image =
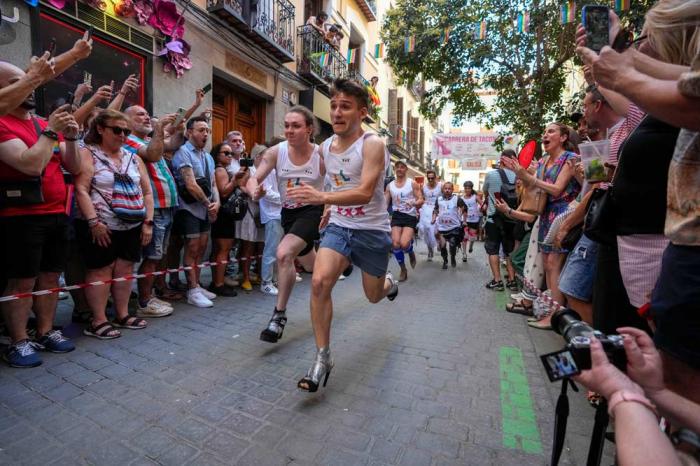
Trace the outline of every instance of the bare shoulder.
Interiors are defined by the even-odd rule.
[[[366,136],[364,142],[364,147],[367,147],[371,149],[376,148],[384,148],[385,144],[382,138],[376,134],[371,134]]]

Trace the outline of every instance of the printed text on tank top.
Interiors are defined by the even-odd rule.
[[[323,187],[324,174],[321,169],[321,159],[317,145],[313,145],[312,151],[306,162],[299,164],[293,163],[290,156],[289,148],[286,141],[278,145],[276,170],[281,199],[283,208],[292,209],[303,207],[306,204],[296,203],[287,199],[286,193],[287,189],[300,185],[304,183],[309,185],[320,191]]]
[[[341,153],[330,150],[337,136],[334,136],[325,141],[322,146],[322,153],[327,176],[330,181],[330,188],[332,192],[340,192],[356,188],[360,185],[364,160],[363,150],[364,146],[364,141],[367,137],[374,136],[374,133],[364,133]],[[339,226],[352,229],[360,229],[390,231],[389,220],[384,193],[384,182],[383,177],[378,177],[369,203],[363,205],[345,206],[332,205],[330,209],[331,213],[330,222]],[[385,171],[389,163],[389,154],[385,152],[383,171]]]
[[[447,231],[461,227],[461,221],[458,204],[459,197],[453,194],[449,199],[445,199],[441,196],[437,199],[438,213],[437,222],[439,231]]]
[[[409,215],[417,216],[416,207],[415,208],[416,199],[413,193],[413,180],[409,178],[404,178],[400,187],[398,178],[391,182],[388,187],[391,196],[393,209],[398,212]]]

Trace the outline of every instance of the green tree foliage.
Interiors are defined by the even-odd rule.
[[[582,6],[588,2],[577,2],[577,22],[560,25],[559,6],[563,2],[492,0],[397,0],[394,8],[388,11],[382,26],[381,36],[387,50],[386,60],[392,66],[400,84],[406,85],[421,79],[431,83],[423,97],[420,110],[426,117],[433,118],[439,115],[450,101],[453,105],[453,113],[456,119],[476,118],[489,128],[506,127],[528,139],[539,137],[546,123],[563,114],[561,98],[566,78],[567,66],[575,55],[574,37]],[[652,1],[632,0],[633,9],[621,15],[624,23],[642,24],[640,19]],[[530,12],[529,32],[519,32],[515,24],[519,12]],[[479,91],[490,90],[497,92],[493,106],[487,107],[479,96]],[[415,36],[415,50],[409,53],[405,49],[405,38]],[[486,39],[479,39],[478,30],[481,20],[487,21]],[[445,30],[450,27],[448,40],[444,39]]]

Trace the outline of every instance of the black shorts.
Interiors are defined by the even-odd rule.
[[[478,230],[480,226],[480,223],[478,222],[467,222],[467,228],[473,230]]]
[[[510,255],[514,247],[514,231],[515,223],[505,221],[499,216],[493,216],[491,221],[487,221],[485,228],[485,234],[486,238],[485,243],[485,250],[488,255],[499,255],[501,245],[506,256]]]
[[[459,245],[464,237],[464,230],[462,226],[457,228],[445,231],[438,231],[438,234],[442,236],[447,242],[454,246]]]
[[[391,227],[406,227],[415,228],[417,227],[418,219],[416,216],[411,215],[400,212],[394,211],[391,216]]]
[[[0,218],[0,228],[3,232],[0,250],[4,267],[3,274],[4,278],[11,279],[33,278],[38,276],[40,272],[60,273],[64,270],[67,257],[68,233],[68,220],[66,214],[49,214],[47,215],[31,215]]]
[[[94,243],[87,222],[76,219],[75,224],[76,234],[87,269],[99,269],[107,266],[113,263],[117,259],[135,263],[140,261],[142,248],[141,243],[141,235],[142,229],[140,225],[128,230],[111,230],[110,243],[108,247],[102,247]]]
[[[310,205],[294,209],[289,209],[283,208],[281,212],[281,222],[284,234],[292,234],[300,238],[306,242],[306,246],[298,255],[303,256],[309,253],[314,248],[314,242],[320,238],[319,229],[320,222],[323,214],[323,206]]]
[[[661,272],[652,296],[650,312],[656,323],[656,330],[654,334],[654,340],[657,346],[675,358],[680,360],[696,369],[700,369],[700,273],[700,247],[686,246],[679,246],[670,244],[664,252]]]
[[[191,239],[196,238],[211,230],[211,225],[208,219],[202,220],[195,216],[187,210],[178,210],[175,215],[173,223],[173,233],[179,236]]]
[[[235,226],[236,222],[229,216],[219,211],[219,216],[218,214],[217,219],[211,226],[211,239],[235,239]]]

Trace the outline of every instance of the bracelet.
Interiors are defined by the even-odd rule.
[[[41,135],[43,135],[53,140],[58,141],[59,139],[58,134],[52,130],[46,129],[41,132]]]
[[[62,138],[66,141],[73,142],[75,142],[79,140],[79,138],[73,138],[65,136]]]
[[[92,217],[94,218],[87,219],[88,226],[91,228],[97,225],[100,221],[98,217]]]
[[[656,415],[657,415],[655,406],[649,399],[642,395],[624,390],[619,390],[612,395],[608,401],[608,413],[611,418],[614,418],[613,413],[615,407],[622,402],[635,402],[641,404],[650,410]]]

